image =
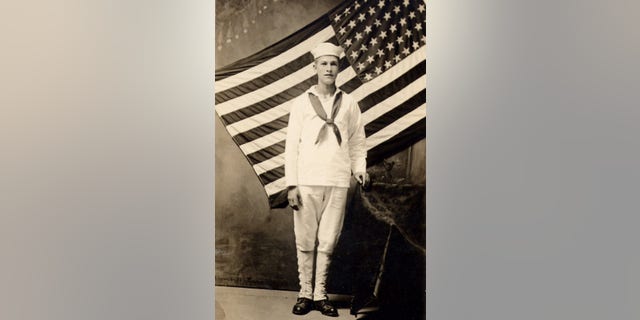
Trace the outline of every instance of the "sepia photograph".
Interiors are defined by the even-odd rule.
[[[216,1],[215,30],[215,319],[322,319],[329,317],[350,319],[426,319],[426,163],[427,159],[426,46],[426,5],[422,0],[336,1],[249,0],[239,1]]]
[[[583,1],[267,0],[159,1],[145,0],[10,0],[0,3],[0,89],[0,320],[311,320],[334,319],[377,320],[613,320],[640,319],[640,219],[638,201],[640,186],[640,80],[640,0]]]

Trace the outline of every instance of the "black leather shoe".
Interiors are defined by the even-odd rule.
[[[338,313],[336,308],[330,303],[328,299],[318,301],[314,301],[315,307],[316,310],[320,311],[323,315],[333,317],[338,317]]]
[[[307,298],[298,298],[296,303],[293,308],[292,313],[298,315],[304,315],[308,313],[312,310],[314,305],[312,300]]]

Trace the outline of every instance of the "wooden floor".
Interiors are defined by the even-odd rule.
[[[342,295],[329,295],[330,299],[338,309],[339,317],[334,318],[325,316],[318,311],[311,311],[309,314],[301,316],[292,314],[291,311],[297,297],[297,292],[291,291],[272,290],[230,287],[216,286],[215,291],[215,320],[283,320],[287,319],[312,320],[345,319],[356,319],[349,312],[351,296]]]

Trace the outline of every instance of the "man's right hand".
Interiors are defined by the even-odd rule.
[[[290,186],[288,192],[288,198],[289,206],[294,210],[299,210],[300,207],[302,207],[301,195],[297,187],[293,186]]]

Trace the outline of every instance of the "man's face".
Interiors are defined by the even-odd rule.
[[[316,59],[314,64],[314,68],[316,71],[318,76],[319,82],[328,85],[332,85],[335,83],[338,72],[338,57],[329,55],[324,55],[326,56],[321,56]]]

